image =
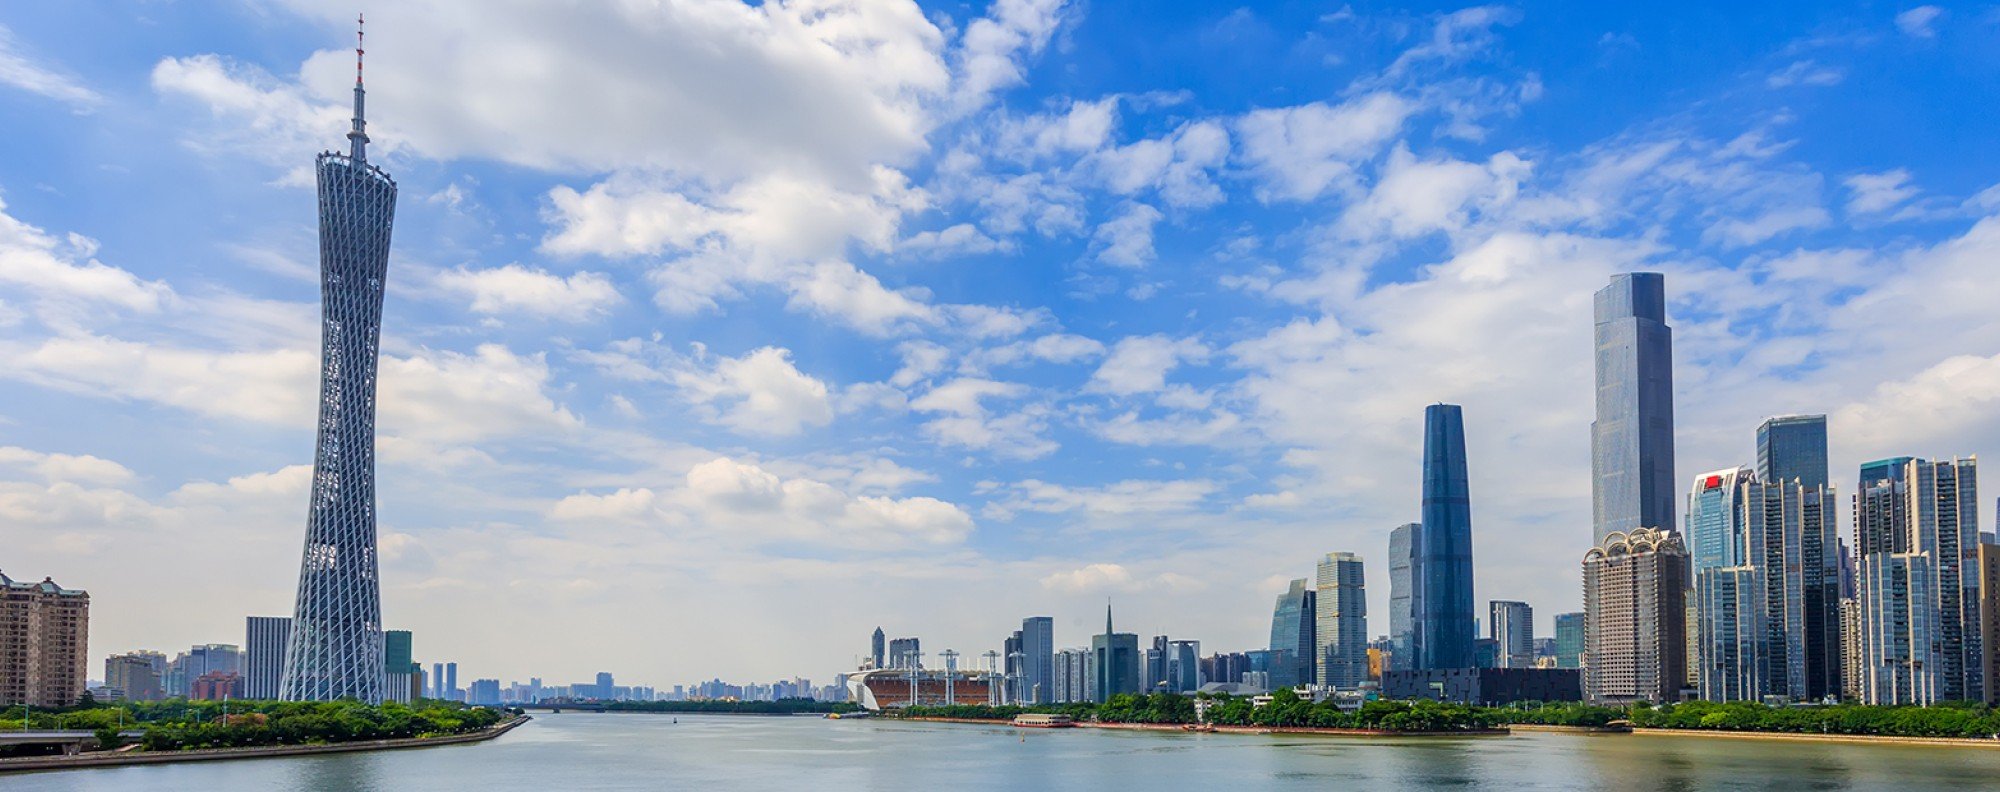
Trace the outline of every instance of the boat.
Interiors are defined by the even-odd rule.
[[[1016,727],[1029,728],[1067,728],[1076,726],[1073,717],[1063,714],[1024,713],[1016,716],[1010,724]]]

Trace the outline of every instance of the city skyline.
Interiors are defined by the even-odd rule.
[[[382,621],[418,635],[417,661],[454,657],[488,678],[585,677],[606,666],[640,679],[823,677],[852,664],[876,623],[937,649],[984,650],[1030,614],[1052,614],[1055,647],[1086,645],[1105,595],[1131,634],[1187,637],[1229,652],[1266,645],[1273,599],[1330,551],[1359,554],[1376,615],[1391,601],[1388,531],[1420,517],[1422,405],[1461,404],[1476,509],[1474,606],[1519,600],[1548,615],[1581,610],[1577,563],[1591,534],[1592,298],[1614,273],[1663,272],[1675,353],[1673,510],[1694,473],[1758,460],[1752,430],[1772,415],[1827,414],[1830,481],[1845,499],[1863,462],[1901,456],[1945,461],[2000,447],[2000,328],[1981,294],[2000,247],[2000,167],[1953,133],[1991,114],[1987,22],[1951,14],[1899,21],[1900,9],[1821,9],[1743,27],[1628,8],[1580,19],[1532,8],[1470,7],[1440,14],[1064,6],[839,6],[829,17],[724,3],[709,17],[587,7],[543,30],[498,13],[466,24],[433,6],[370,10],[371,158],[396,172],[403,194],[380,347]],[[0,504],[1,570],[92,592],[90,669],[110,654],[240,640],[244,615],[290,613],[311,476],[319,318],[310,160],[348,127],[353,9],[300,2],[244,8],[25,6],[0,13],[1,110],[25,155],[0,158]],[[1668,53],[1695,26],[1729,37]],[[1906,108],[1879,83],[1936,99]],[[629,630],[633,602],[655,621]]]

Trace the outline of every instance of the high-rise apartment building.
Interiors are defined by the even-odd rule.
[[[2000,543],[1996,543],[1993,534],[1982,534],[1977,553],[1980,579],[1981,614],[1980,629],[1982,646],[1985,650],[1983,658],[1983,677],[1985,681],[1985,701],[1990,705],[2000,704]]]
[[[1613,532],[1603,543],[1587,552],[1582,563],[1585,606],[1585,695],[1592,702],[1614,704],[1642,701],[1675,701],[1686,679],[1685,594],[1688,578],[1688,553],[1678,533],[1643,527],[1629,533]]]
[[[1860,696],[1869,704],[1918,704],[1986,698],[1982,645],[1978,556],[1976,458],[1936,461],[1900,457],[1863,464],[1855,504],[1855,531],[1862,635]]]
[[[1055,703],[1081,703],[1095,701],[1094,686],[1095,671],[1092,659],[1095,655],[1090,648],[1066,648],[1056,653],[1054,662],[1055,670],[1055,688],[1053,696]]]
[[[1585,614],[1580,612],[1557,614],[1554,618],[1554,654],[1557,668],[1581,668],[1583,663],[1585,620]]]
[[[1758,700],[1775,697],[1806,701],[1840,695],[1842,674],[1840,595],[1841,563],[1832,488],[1821,483],[1808,487],[1801,482],[1819,478],[1808,464],[1790,464],[1791,478],[1769,482],[1746,467],[1698,475],[1689,494],[1686,539],[1692,546],[1695,604],[1690,630],[1695,635],[1697,686],[1702,697],[1713,701]],[[1759,430],[1760,446],[1775,448],[1775,461],[1824,458],[1785,432],[1812,428],[1801,419],[1776,432],[1769,421]]]
[[[1271,674],[1273,687],[1307,684],[1315,680],[1317,593],[1304,578],[1290,580],[1286,592],[1278,597],[1274,608],[1269,648],[1273,654]]]
[[[1526,602],[1512,601],[1490,601],[1489,606],[1489,638],[1495,642],[1495,668],[1532,668],[1535,664],[1535,645],[1532,608]]]
[[[1413,588],[1412,607],[1415,624],[1417,669],[1467,668],[1473,666],[1476,634],[1473,587],[1471,524],[1468,477],[1462,410],[1458,405],[1438,404],[1426,407],[1422,478],[1421,525],[1416,538],[1421,542],[1414,569],[1418,582]],[[1323,596],[1319,607],[1326,608]]]
[[[1665,322],[1664,278],[1658,273],[1618,273],[1594,298],[1595,327],[1596,417],[1592,425],[1593,520],[1594,542],[1601,547],[1612,532],[1631,533],[1638,528],[1669,529],[1674,525],[1674,486],[1675,466],[1671,330]]]
[[[1324,687],[1350,689],[1359,687],[1367,675],[1367,644],[1366,601],[1362,559],[1353,553],[1335,552],[1322,557],[1317,569],[1315,608],[1316,662],[1318,673],[1315,683]]]
[[[1418,655],[1415,604],[1415,589],[1421,578],[1418,569],[1422,524],[1409,523],[1391,529],[1389,546],[1390,603],[1389,608],[1389,651],[1386,665],[1389,670],[1410,670],[1415,666]]]
[[[74,705],[86,689],[89,594],[85,591],[66,589],[47,578],[38,583],[18,582],[0,573],[0,706],[25,704],[42,708]]]
[[[291,619],[287,617],[268,617],[252,616],[246,618],[246,634],[244,666],[245,696],[252,699],[271,700],[278,698],[285,654],[289,638]]]
[[[428,689],[430,698],[445,700],[449,698],[445,684],[444,667],[443,663],[433,663],[431,671]]]
[[[359,46],[349,153],[324,152],[317,157],[322,294],[322,359],[316,449],[307,532],[280,694],[283,700],[325,701],[348,698],[376,705],[384,699],[384,668],[375,506],[375,405],[380,329],[397,187],[389,174],[368,163]]]
[[[108,656],[105,662],[105,685],[121,692],[126,699],[132,701],[155,701],[164,698],[162,679],[166,659],[162,653],[141,650]]]
[[[1048,704],[1053,702],[1053,617],[1036,616],[1024,619],[1021,632],[1023,657],[1023,702],[1036,704]]]

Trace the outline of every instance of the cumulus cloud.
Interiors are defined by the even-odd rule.
[[[129,271],[100,262],[94,257],[99,247],[95,241],[74,233],[63,239],[6,212],[6,204],[0,200],[0,283],[9,284],[34,300],[45,320],[68,322],[65,317],[94,304],[138,312],[154,312],[175,296],[166,283],[143,280]]]
[[[1091,391],[1122,395],[1129,395],[1159,391],[1166,388],[1166,375],[1182,364],[1205,362],[1211,350],[1196,337],[1175,339],[1162,334],[1122,338],[1093,375],[1088,386]]]
[[[1099,226],[1092,240],[1098,260],[1114,266],[1136,268],[1145,266],[1155,260],[1154,227],[1164,216],[1156,209],[1141,202],[1127,205],[1118,215]]]
[[[1356,164],[1375,155],[1402,129],[1405,121],[1417,108],[1414,103],[1390,92],[1374,92],[1337,105],[1316,102],[1290,107],[1255,110],[1236,120],[1235,127],[1242,140],[1242,157],[1259,180],[1258,196],[1265,201],[1314,199],[1330,189],[1348,189],[1354,185]]]
[[[810,426],[826,426],[834,417],[826,383],[799,371],[791,362],[789,350],[765,346],[735,358],[716,358],[712,369],[680,371],[675,379],[692,401],[715,410],[715,419],[739,432],[770,435],[793,435]]]
[[[566,277],[515,263],[479,271],[460,268],[441,273],[436,280],[440,288],[471,298],[470,309],[477,313],[499,315],[518,313],[534,317],[572,321],[584,321],[598,317],[622,300],[608,278],[600,273],[580,272]]]
[[[1925,5],[1908,9],[1896,15],[1895,21],[1897,28],[1906,35],[1916,38],[1933,38],[1938,34],[1934,26],[1945,14],[1944,9],[1934,5]]]
[[[939,414],[922,425],[923,432],[935,441],[946,445],[993,451],[1004,456],[1033,459],[1056,451],[1057,444],[1043,436],[1047,421],[1046,407],[1030,404],[996,414],[986,401],[1013,401],[1029,393],[1025,386],[973,377],[961,377],[934,387],[909,403],[912,410]]]
[[[1909,170],[1900,168],[1880,173],[1870,174],[1865,173],[1849,176],[1843,182],[1851,192],[1847,207],[1848,213],[1856,215],[1882,213],[1898,207],[1918,194],[1919,190],[1909,183],[1911,176]]]

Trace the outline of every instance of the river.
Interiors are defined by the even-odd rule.
[[[1030,730],[996,726],[805,718],[629,714],[545,714],[493,742],[398,751],[96,769],[0,776],[0,791],[23,792],[170,790],[326,790],[330,792],[473,789],[628,790],[642,789],[829,790],[1417,789],[1484,790],[1903,790],[2000,788],[2000,749],[1774,741],[1700,737],[1531,733],[1467,738],[1363,738],[1140,732],[1086,729]]]

